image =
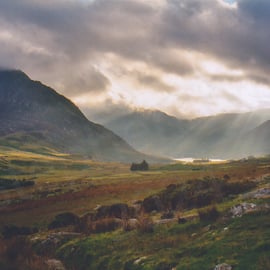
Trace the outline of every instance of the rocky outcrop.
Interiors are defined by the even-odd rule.
[[[266,187],[259,189],[248,193],[244,195],[244,198],[248,199],[251,198],[266,198],[270,196],[270,187]]]
[[[221,263],[223,264],[216,265],[214,269],[215,270],[232,270],[232,266],[229,265],[225,263]]]
[[[46,261],[47,266],[48,264],[48,269],[51,270],[66,270],[66,269],[61,261],[54,259],[50,259]]]
[[[238,204],[234,206],[230,209],[230,213],[234,219],[236,217],[240,217],[244,214],[248,212],[251,212],[256,210],[257,209],[257,205],[253,203],[249,203],[243,202],[245,203]]]

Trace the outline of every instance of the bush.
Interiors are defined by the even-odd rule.
[[[55,216],[54,220],[48,225],[48,229],[52,229],[59,228],[71,225],[78,225],[80,222],[80,220],[78,216],[72,213],[68,212],[60,214],[56,216]]]
[[[154,195],[144,199],[142,206],[143,210],[147,213],[149,213],[153,211],[160,211],[164,209],[163,203],[158,195]]]
[[[198,211],[200,220],[204,222],[211,222],[215,221],[219,217],[219,213],[215,206],[210,206],[212,207],[209,207],[202,209]]]
[[[48,270],[48,266],[45,264],[45,260],[41,257],[36,254],[33,250],[30,241],[25,238],[26,237],[15,237],[11,239],[5,240],[0,240],[0,269],[11,270]]]
[[[107,205],[99,207],[96,214],[96,219],[107,218],[111,217],[112,218],[119,218],[121,219],[129,217],[133,217],[135,213],[134,209],[126,204],[120,203],[116,203],[118,204]]]
[[[142,163],[132,163],[130,169],[132,171],[145,171],[149,170],[149,166],[147,162],[146,162],[144,159]]]
[[[261,270],[270,269],[270,259],[268,255],[263,255],[259,257],[257,265],[256,270]]]
[[[168,211],[166,212],[161,215],[161,219],[170,219],[174,218],[174,213],[172,211]]]
[[[15,225],[5,225],[2,230],[2,234],[5,239],[11,238],[15,236],[24,235],[28,235],[36,233],[38,231],[37,228],[23,227],[19,227]]]
[[[22,187],[27,187],[32,186],[36,183],[34,181],[30,180],[24,180],[26,179],[21,180],[9,179],[5,179],[1,178],[0,181],[0,190],[13,189],[19,188]]]
[[[213,178],[207,177],[203,179],[198,179],[192,180],[176,185],[169,185],[166,189],[155,195],[150,196],[144,199],[143,203],[143,207],[144,211],[149,213],[154,210],[159,211],[166,209],[170,209],[174,210],[185,209],[199,208],[207,206],[213,204],[221,202],[225,198],[231,195],[235,195],[250,190],[256,186],[255,182],[248,181],[244,182],[229,182],[223,179]]]
[[[175,268],[175,263],[160,262],[155,268],[155,270],[169,270],[173,269],[174,266]]]
[[[150,233],[154,232],[154,224],[151,218],[146,216],[143,216],[143,215],[138,218],[138,228],[139,232],[144,233]]]
[[[122,223],[120,219],[112,218],[106,218],[94,222],[90,224],[89,231],[90,232],[95,233],[99,233],[110,232],[115,230],[121,227],[122,225]]]

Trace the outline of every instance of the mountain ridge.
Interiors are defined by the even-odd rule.
[[[228,159],[233,158],[240,158],[244,155],[252,155],[269,154],[270,150],[267,146],[267,142],[264,142],[262,146],[256,148],[256,142],[260,137],[259,133],[255,136],[249,135],[251,131],[270,119],[270,108],[257,111],[244,113],[232,113],[203,117],[192,119],[179,119],[162,112],[154,111],[152,113],[141,111],[137,111],[105,123],[106,126],[121,136],[133,146],[141,151],[146,151],[152,154],[163,155],[176,158],[185,157],[195,157],[224,158]],[[167,120],[157,123],[154,116],[151,120],[151,116],[156,115],[163,115],[163,118]]]
[[[119,136],[115,134],[101,125],[89,121],[83,114],[76,105],[62,95],[58,94],[55,90],[42,84],[41,82],[31,80],[26,74],[21,71],[15,70],[0,70],[0,119],[2,124],[0,128],[0,136],[6,136],[20,132],[22,133],[29,134],[34,132],[36,137],[40,137],[40,143],[44,142],[44,137],[46,143],[66,152],[85,155],[95,159],[106,161],[121,161],[128,162],[141,160],[147,157],[154,160],[154,157],[147,156],[137,151],[128,144]]]

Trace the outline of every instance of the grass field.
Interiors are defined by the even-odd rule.
[[[90,160],[85,157],[73,156],[57,152],[49,148],[39,153],[35,152],[19,151],[9,147],[0,147],[0,179],[35,180],[35,186],[24,187],[0,191],[0,219],[1,229],[10,224],[18,226],[36,226],[39,230],[38,237],[48,235],[47,226],[58,213],[71,212],[80,216],[92,211],[98,205],[109,205],[117,203],[126,203],[130,205],[135,201],[142,200],[151,195],[157,194],[171,184],[180,184],[192,179],[202,179],[206,177],[223,179],[228,178],[230,182],[253,181],[259,184],[257,188],[269,187],[270,163],[270,158],[264,158],[216,163],[197,164],[193,163],[184,164],[179,162],[166,165],[150,165],[150,170],[146,172],[130,172],[130,164],[104,163]],[[68,269],[157,269],[162,270],[181,269],[213,269],[216,264],[224,262],[233,265],[234,269],[269,269],[264,267],[269,266],[270,239],[269,228],[270,222],[269,211],[265,209],[255,213],[251,213],[235,219],[226,218],[227,211],[234,205],[243,201],[262,205],[269,204],[269,197],[257,199],[251,198],[246,200],[240,195],[224,200],[215,205],[222,216],[215,221],[207,222],[202,221],[198,217],[184,224],[170,223],[163,225],[155,225],[152,233],[142,233],[137,230],[128,232],[121,230],[111,232],[80,236],[80,238],[70,241],[65,241],[56,247],[54,256],[63,260]],[[176,217],[182,216],[197,215],[199,209],[182,209],[175,212]],[[148,217],[155,221],[160,218],[159,213],[153,212]]]

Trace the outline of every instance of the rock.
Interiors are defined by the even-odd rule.
[[[243,198],[247,199],[256,198],[266,198],[270,196],[270,189],[269,187],[265,187],[260,189],[244,194],[243,197]]]
[[[137,265],[141,263],[143,261],[147,259],[147,258],[148,257],[144,256],[140,258],[139,258],[133,262],[135,263],[133,264]]]
[[[139,223],[138,219],[132,218],[133,219],[129,219],[125,221],[123,221],[123,228],[125,231],[129,231],[136,230],[138,228],[139,224]]]
[[[246,202],[233,206],[230,210],[230,214],[231,212],[232,217],[240,217],[244,214],[248,212],[255,211],[257,209],[257,205],[253,203],[245,203]]]
[[[58,247],[64,242],[78,237],[82,234],[79,233],[65,232],[56,232],[58,233],[54,233],[50,234],[44,239],[43,240],[37,237],[36,237],[30,240],[37,243],[37,247],[40,253],[44,255],[52,254],[55,250]]]
[[[156,220],[154,223],[154,224],[159,225],[163,224],[167,224],[175,222],[177,222],[177,219],[175,218],[171,218],[173,219],[164,219]]]
[[[137,201],[132,202],[132,208],[133,208],[135,213],[133,214],[136,216],[138,216],[140,214],[142,207],[142,201],[138,200],[140,201],[137,200]]]
[[[270,196],[270,188],[264,188],[257,190],[255,194],[254,193],[254,198],[262,198]]]
[[[229,265],[225,263],[221,263],[223,264],[216,265],[214,269],[215,270],[232,270],[232,266]]]
[[[66,269],[62,263],[61,261],[54,259],[50,259],[46,261],[47,266],[48,264],[49,270],[66,270]]]
[[[209,225],[205,227],[201,230],[204,232],[210,232],[208,231],[212,230],[212,225]]]

